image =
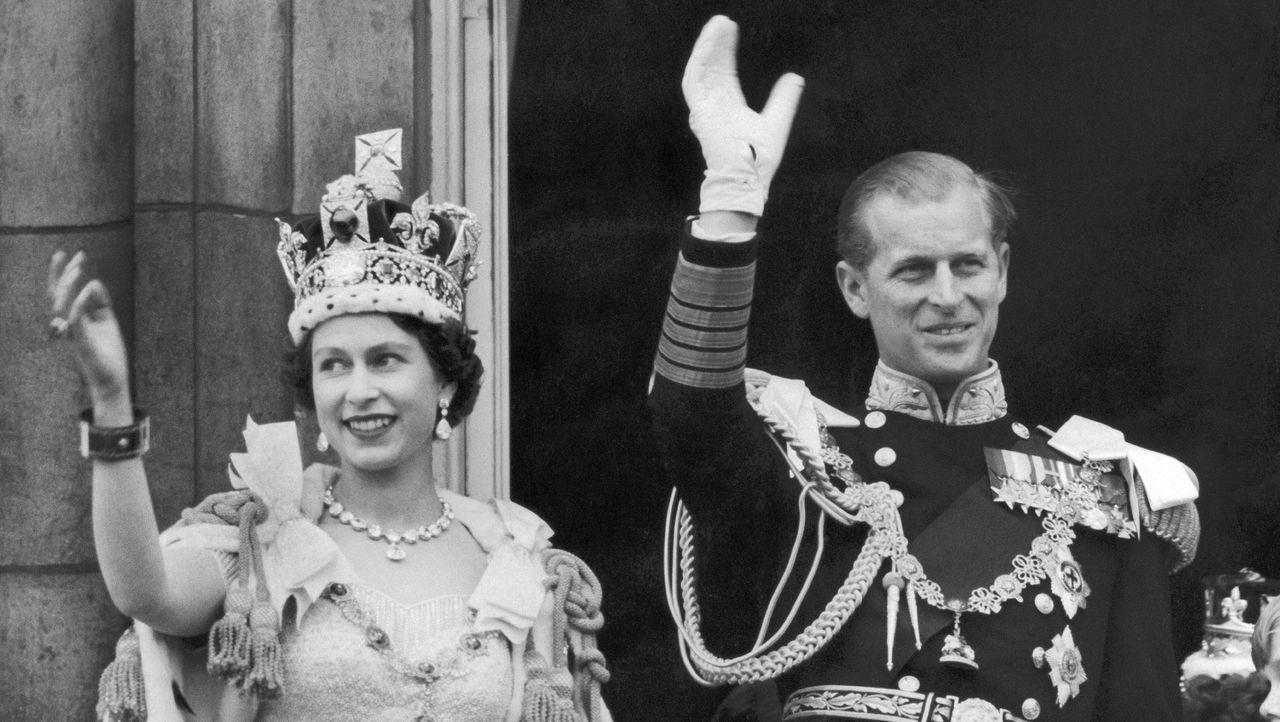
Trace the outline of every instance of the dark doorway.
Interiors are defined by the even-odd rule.
[[[952,153],[978,168],[1005,170],[1022,192],[1014,235],[1010,289],[994,354],[1004,367],[1011,403],[1024,416],[1054,427],[1074,413],[1106,420],[1135,443],[1175,454],[1199,473],[1204,536],[1198,562],[1175,578],[1178,647],[1188,654],[1200,638],[1199,577],[1249,566],[1280,577],[1280,547],[1272,543],[1280,502],[1275,459],[1280,439],[1280,116],[1280,6],[1268,0],[1145,3],[1002,0],[998,2],[625,2],[618,0],[551,0],[522,6],[511,97],[513,494],[551,521],[560,544],[582,555],[604,579],[608,625],[603,641],[615,674],[607,695],[619,720],[708,719],[719,693],[696,690],[680,664],[661,592],[661,529],[668,489],[649,437],[644,397],[681,223],[695,208],[702,161],[687,128],[679,85],[684,59],[702,23],[713,13],[728,14],[742,25],[741,74],[746,95],[758,107],[782,71],[805,75],[806,91],[767,212],[749,364],[807,380],[820,396],[847,403],[864,384],[875,356],[869,331],[849,316],[833,284],[833,222],[840,195],[854,174],[889,154],[914,148]]]

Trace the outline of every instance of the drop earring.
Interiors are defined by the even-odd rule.
[[[441,398],[438,403],[439,405],[439,414],[440,418],[435,428],[435,437],[440,440],[446,440],[450,438],[452,433],[452,427],[448,420],[448,412],[450,401],[448,398]]]
[[[323,432],[320,432],[316,439],[315,446],[316,450],[322,453],[327,452],[330,447],[329,442],[326,436]]]

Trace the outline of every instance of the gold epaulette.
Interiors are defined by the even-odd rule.
[[[1194,559],[1198,549],[1201,527],[1197,508],[1192,501],[1172,507],[1155,511],[1151,509],[1143,484],[1138,480],[1135,484],[1141,509],[1141,518],[1144,528],[1172,546],[1176,554],[1168,573],[1173,574],[1189,565]]]

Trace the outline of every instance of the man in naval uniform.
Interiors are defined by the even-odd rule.
[[[951,156],[909,152],[881,162],[853,181],[840,209],[838,283],[853,314],[871,323],[880,356],[864,405],[841,411],[809,395],[802,383],[745,369],[746,343],[757,243],[756,226],[804,84],[795,74],[781,78],[760,114],[746,107],[736,78],[736,24],[719,16],[707,23],[690,57],[682,87],[707,165],[699,215],[689,223],[671,288],[650,399],[667,468],[679,496],[669,517],[668,593],[689,671],[706,684],[776,683],[784,720],[1018,721],[1023,720],[1179,720],[1178,673],[1171,636],[1168,573],[1191,560],[1198,538],[1194,475],[1172,458],[1130,445],[1119,431],[1077,416],[1054,431],[1009,417],[999,366],[987,356],[1006,289],[1010,255],[1006,234],[1015,212],[1001,187]]]

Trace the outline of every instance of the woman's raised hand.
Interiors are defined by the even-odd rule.
[[[71,346],[80,372],[86,383],[95,408],[108,403],[129,405],[128,358],[121,332],[106,289],[100,280],[91,277],[85,270],[86,256],[82,251],[70,257],[64,252],[58,250],[50,260],[47,286],[51,316],[49,328],[51,336],[67,339]]]
[[[735,211],[761,216],[771,180],[781,161],[804,83],[801,77],[793,73],[784,74],[775,84],[763,110],[757,113],[747,105],[738,80],[736,62],[738,31],[736,23],[724,16],[715,16],[706,23],[689,57],[682,82],[683,93],[690,111],[690,127],[699,141],[707,166],[706,178],[702,186],[700,211]]]

